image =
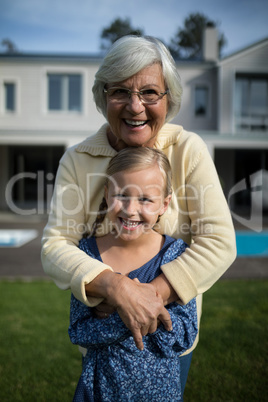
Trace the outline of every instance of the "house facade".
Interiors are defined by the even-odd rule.
[[[0,185],[6,190],[0,194],[0,211],[8,211],[18,214],[46,214],[53,187],[54,180],[59,160],[65,149],[81,141],[94,133],[105,121],[102,115],[96,110],[91,89],[93,85],[95,74],[102,60],[100,56],[16,54],[0,54]],[[268,166],[268,38],[221,60],[217,59],[216,33],[212,28],[205,37],[202,61],[177,61],[177,67],[182,80],[183,94],[181,110],[172,122],[182,125],[187,130],[197,132],[205,141],[215,162],[228,201],[234,212],[238,209],[248,213],[251,206],[252,185],[263,186],[262,199],[258,199],[258,208],[265,211],[266,203],[265,192],[267,188],[266,177]]]

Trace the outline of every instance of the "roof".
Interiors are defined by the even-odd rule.
[[[222,62],[223,62],[228,60],[234,57],[239,56],[243,53],[250,51],[256,48],[267,44],[268,46],[268,37],[265,38],[259,41],[249,45],[248,46],[241,49],[231,54],[224,57],[219,61]]]
[[[17,60],[26,61],[39,61],[43,62],[44,60],[49,61],[64,61],[64,62],[68,61],[87,62],[98,61],[103,58],[103,54],[99,53],[100,54],[81,54],[51,53],[35,53],[13,52],[6,52],[4,53],[0,53],[0,60],[5,61],[19,61]]]
[[[49,61],[66,62],[99,62],[104,58],[104,53],[92,54],[80,53],[40,53],[36,52],[26,53],[18,51],[19,52],[6,52],[0,53],[0,61],[17,61],[19,60],[24,61],[28,61],[43,62],[44,60]],[[268,44],[268,37],[263,39],[248,46],[237,51],[218,60],[218,63],[223,63],[230,60],[231,58],[239,56],[243,53],[250,51],[260,46]],[[205,65],[209,68],[213,66],[217,65],[217,62],[213,61],[207,61],[200,59],[175,59],[176,65],[196,67],[201,65],[203,66]]]

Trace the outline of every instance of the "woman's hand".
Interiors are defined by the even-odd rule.
[[[91,310],[93,310],[96,317],[100,319],[108,318],[108,317],[116,311],[116,308],[103,301],[103,302],[98,305]],[[136,283],[140,283],[140,282],[137,277],[132,280],[136,282]],[[159,321],[158,325],[160,323]]]
[[[104,302],[116,310],[126,326],[132,333],[136,345],[138,349],[143,350],[143,344],[142,337],[149,333],[155,332],[157,328],[158,320],[163,324],[166,330],[172,330],[172,324],[169,313],[164,307],[162,298],[157,292],[155,288],[152,284],[143,284],[130,279],[123,275],[119,275],[109,270],[105,270],[90,283],[86,287],[86,291],[89,296],[104,297]],[[107,314],[102,305],[99,310]]]
[[[153,285],[149,284],[142,284],[137,281],[128,278],[122,275],[114,291],[111,295],[115,302],[117,311],[123,322],[132,333],[136,345],[138,349],[143,350],[143,344],[142,337],[148,334],[156,331],[158,324],[158,319],[168,331],[172,330],[172,324],[169,313],[164,307],[162,298],[156,291]]]

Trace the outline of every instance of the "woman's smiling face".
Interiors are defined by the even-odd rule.
[[[130,146],[146,146],[153,147],[159,131],[164,124],[168,109],[168,103],[167,96],[164,96],[155,103],[147,105],[142,103],[136,94],[132,94],[128,102],[124,103],[119,103],[115,102],[107,96],[107,118],[109,125],[108,138],[111,145],[117,150]],[[141,91],[147,89],[152,89],[159,93],[164,93],[166,89],[161,66],[157,63],[145,68],[133,76],[126,80],[112,85],[108,85],[108,87],[118,87],[127,89],[133,91]]]

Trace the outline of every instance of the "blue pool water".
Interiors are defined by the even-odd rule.
[[[243,231],[237,231],[236,233],[237,249],[237,253],[238,257],[268,257],[268,231],[266,231],[259,233]]]
[[[268,231],[264,231],[260,233],[251,232],[245,231],[237,231],[236,233],[237,251],[238,257],[268,257]],[[38,233],[36,230],[0,230],[0,247],[8,247],[12,248],[15,247],[19,247],[27,243],[37,237]]]
[[[38,231],[36,230],[27,229],[23,230],[17,229],[1,229],[0,232],[0,248],[4,247],[5,248],[9,247],[10,248],[16,247],[20,247],[25,244],[36,238],[38,235]]]

